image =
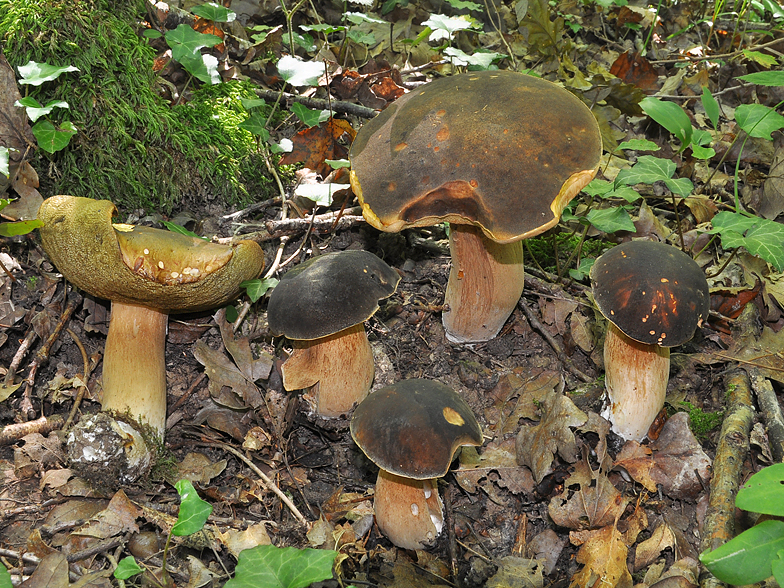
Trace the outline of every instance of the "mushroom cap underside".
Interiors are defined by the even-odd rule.
[[[507,243],[538,234],[556,224],[564,207],[595,175],[603,147],[598,125],[591,111],[573,94],[551,82],[511,71],[487,71],[462,74],[434,81],[398,99],[361,128],[350,149],[352,185],[368,222],[380,230],[398,231],[407,226],[433,225],[443,221],[474,224],[495,241]]]
[[[682,344],[691,339],[696,329],[708,315],[710,302],[708,285],[703,271],[692,258],[673,246],[652,241],[632,241],[614,247],[598,257],[590,272],[594,299],[603,315],[629,337],[641,343],[672,347]]]
[[[193,312],[213,308],[226,303],[239,292],[241,282],[256,278],[264,268],[264,255],[260,245],[251,241],[242,241],[233,246],[225,246],[165,230],[111,223],[117,209],[110,201],[60,195],[46,199],[39,209],[38,217],[44,224],[39,230],[43,247],[58,270],[73,284],[94,296],[124,303],[144,306],[167,312]]]
[[[417,479],[427,479],[440,477],[446,474],[456,451],[462,445],[481,445],[483,441],[482,431],[472,411],[461,397],[449,387],[436,381],[421,379],[408,379],[372,393],[360,403],[355,410],[350,423],[352,437],[363,452],[382,469],[399,476]]]
[[[313,340],[328,336],[365,321],[377,311],[379,301],[393,295],[401,276],[378,257],[366,251],[351,250],[330,253],[315,257],[297,266],[285,274],[271,294],[268,306],[268,319],[271,332],[295,340]]]

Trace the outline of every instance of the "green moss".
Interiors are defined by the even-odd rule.
[[[684,401],[678,403],[689,415],[689,422],[690,428],[698,440],[705,440],[711,431],[721,426],[724,416],[724,411],[710,412],[705,412],[700,408],[696,407],[689,402]],[[678,408],[676,412],[681,411]]]
[[[525,241],[528,251],[544,270],[555,273],[556,269],[555,256],[555,247],[557,247],[560,264],[564,264],[572,253],[580,244],[581,235],[569,232],[563,232],[553,235],[549,234],[531,238]],[[586,239],[583,243],[581,257],[597,257],[607,245],[602,241],[597,239]]]
[[[240,97],[254,97],[251,84],[235,82],[199,89],[190,103],[172,108],[156,93],[156,75],[153,71],[154,52],[137,33],[134,24],[145,17],[145,0],[0,0],[0,46],[13,67],[31,60],[58,65],[74,65],[80,69],[38,87],[26,87],[29,94],[43,102],[56,98],[69,102],[70,110],[57,111],[58,122],[69,118],[80,131],[65,150],[50,156],[40,153],[31,161],[41,176],[43,195],[63,193],[96,198],[109,198],[125,207],[142,208],[168,213],[173,208],[208,197],[220,197],[231,203],[242,204],[265,197],[272,184],[250,134],[235,127],[243,117]]]

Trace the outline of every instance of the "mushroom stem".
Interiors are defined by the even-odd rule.
[[[294,349],[292,354],[282,366],[283,383],[286,390],[293,390],[311,388],[316,400],[316,412],[322,417],[335,418],[350,411],[354,405],[364,399],[367,395],[375,374],[375,367],[372,349],[368,340],[363,322],[328,336],[313,340],[293,340]]]
[[[607,411],[613,430],[624,439],[642,441],[656,417],[664,406],[669,375],[670,349],[658,345],[641,343],[630,338],[610,322],[604,346],[605,382],[610,404]]]
[[[163,438],[165,430],[166,399],[165,341],[168,318],[167,313],[141,306],[116,302],[112,303],[110,324],[105,346],[103,365],[103,385],[102,410],[120,413],[128,412],[140,423],[149,425]]]
[[[380,469],[375,487],[374,506],[376,521],[380,530],[394,545],[406,549],[423,549],[432,544],[441,532],[443,525],[443,505],[437,491],[436,480],[420,480],[402,477]]]
[[[488,239],[479,228],[472,225],[451,224],[450,243],[452,262],[444,303],[450,308],[441,315],[447,339],[455,343],[465,343],[487,341],[496,336],[517,305],[524,288],[523,246],[521,240],[504,245]]]

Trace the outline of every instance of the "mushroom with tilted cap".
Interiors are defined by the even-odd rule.
[[[323,417],[334,418],[346,413],[367,395],[375,374],[373,353],[363,324],[378,310],[379,301],[391,296],[395,291],[401,275],[376,256],[366,251],[349,250],[325,254],[311,259],[284,274],[270,296],[268,307],[269,328],[274,335],[282,335],[292,341],[294,350],[281,368],[285,390],[311,389],[316,413]]]
[[[535,236],[556,225],[565,206],[595,175],[603,149],[598,124],[590,110],[574,95],[549,81],[509,71],[468,72],[428,83],[398,99],[360,129],[350,149],[351,185],[362,206],[366,221],[379,230],[392,232],[449,221],[452,263],[442,318],[448,340],[455,342],[480,342],[495,337],[519,301],[524,286],[523,239]]]
[[[443,527],[443,506],[437,491],[436,480],[446,474],[458,448],[464,445],[480,446],[483,442],[483,434],[471,409],[457,393],[447,386],[435,381],[423,379],[408,379],[375,391],[356,407],[350,423],[351,435],[360,449],[380,468],[374,493],[374,510],[379,529],[396,546],[408,549],[423,549],[434,542]]]
[[[39,230],[43,247],[53,263],[68,281],[92,295],[112,301],[110,323],[104,352],[102,380],[102,410],[120,416],[127,412],[139,425],[147,425],[162,439],[165,431],[166,399],[165,340],[169,313],[202,311],[223,305],[239,293],[241,282],[257,277],[264,267],[264,253],[256,242],[242,241],[233,246],[226,246],[168,231],[146,227],[111,223],[117,209],[110,201],[60,195],[46,199],[39,208],[38,217],[44,224]],[[88,466],[103,466],[103,452],[84,455]],[[125,440],[126,451],[142,457],[148,453]],[[120,427],[138,441],[142,438],[133,434],[126,423]],[[134,477],[130,471],[122,475],[126,480]]]
[[[709,312],[709,288],[703,271],[693,259],[678,249],[666,244],[648,241],[632,241],[612,248],[597,259],[590,272],[594,300],[609,324],[604,346],[605,382],[609,400],[607,414],[615,432],[625,439],[640,441],[646,436],[653,421],[664,406],[669,375],[670,348],[688,342]]]

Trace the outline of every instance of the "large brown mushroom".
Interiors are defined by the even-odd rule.
[[[709,287],[702,270],[693,259],[675,247],[652,241],[633,241],[612,248],[597,259],[590,272],[594,299],[600,311],[609,322],[604,348],[605,382],[609,403],[606,414],[611,422],[614,431],[625,439],[640,441],[646,436],[653,421],[664,406],[669,375],[670,347],[681,345],[692,338],[696,329],[709,314]]]
[[[272,292],[268,306],[268,321],[272,334],[283,335],[293,342],[294,350],[282,367],[283,382],[286,390],[311,389],[316,413],[323,417],[334,418],[346,413],[367,395],[375,374],[373,353],[363,324],[378,310],[379,301],[392,295],[400,279],[399,273],[370,252],[350,250],[330,253],[310,259],[286,273]]]
[[[569,91],[539,78],[508,71],[469,72],[433,81],[398,99],[360,129],[349,152],[352,186],[361,204],[366,220],[379,230],[390,231],[449,222],[452,261],[442,318],[448,339],[454,342],[488,341],[498,333],[520,299],[524,283],[522,239],[533,237],[556,225],[565,206],[596,174],[602,151],[598,124],[589,109]]]
[[[112,301],[111,317],[103,361],[102,409],[119,415],[127,413],[139,424],[149,426],[162,440],[165,428],[166,405],[165,338],[169,313],[202,311],[222,305],[238,294],[241,282],[258,277],[264,265],[263,251],[256,242],[243,241],[232,247],[221,245],[163,230],[111,223],[117,209],[111,202],[61,195],[44,200],[37,217],[44,223],[40,230],[42,245],[54,264],[67,280],[92,295]]]
[[[379,528],[396,546],[408,549],[422,549],[434,543],[443,526],[443,506],[438,493],[437,479],[446,474],[458,448],[464,445],[482,445],[483,437],[481,429],[469,407],[455,391],[441,383],[423,379],[409,379],[381,389],[371,394],[357,406],[350,423],[351,434],[360,449],[380,468],[374,493],[374,511]]]

